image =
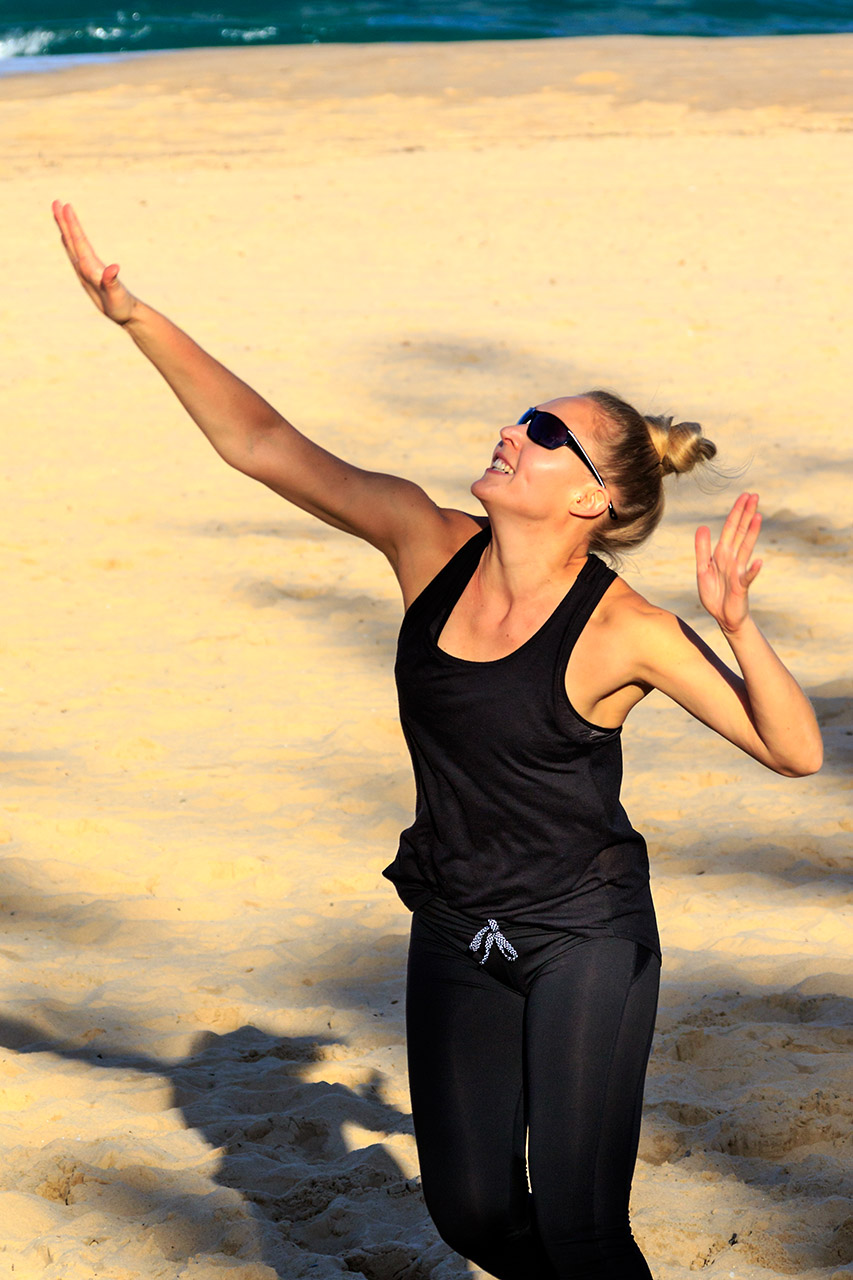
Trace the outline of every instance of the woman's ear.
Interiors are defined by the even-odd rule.
[[[570,513],[581,518],[594,519],[608,510],[609,500],[605,491],[594,483],[590,483],[581,489],[576,490],[572,496],[570,504]]]

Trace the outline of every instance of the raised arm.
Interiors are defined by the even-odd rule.
[[[93,250],[71,206],[56,201],[52,208],[69,258],[85,291],[99,310],[126,331],[161,374],[217,452],[229,465],[261,482],[297,506],[333,526],[368,541],[385,554],[397,574],[407,604],[462,543],[476,531],[477,523],[464,513],[440,509],[419,486],[402,478],[364,470],[345,462],[305,437],[266,401],[200,347],[176,325],[130,293],[120,280],[118,264],[104,265]]]
[[[734,505],[712,552],[710,530],[701,527],[696,534],[697,581],[701,603],[721,628],[740,670],[740,676],[728,668],[688,626],[669,613],[649,608],[636,624],[640,678],[668,695],[709,726],[773,770],[792,777],[815,773],[822,764],[822,742],[814,711],[801,689],[760,631],[749,613],[748,592],[761,567],[761,560],[751,561],[760,529],[757,494],[742,494]]]

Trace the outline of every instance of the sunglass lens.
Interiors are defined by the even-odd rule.
[[[528,420],[528,436],[536,443],[549,450],[553,450],[566,444],[569,439],[569,435],[564,423],[554,415],[544,412],[535,412]]]

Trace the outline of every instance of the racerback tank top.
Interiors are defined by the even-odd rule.
[[[493,661],[477,662],[454,657],[438,647],[441,631],[492,537],[488,527],[463,546],[409,607],[401,625],[395,670],[402,727],[413,762],[417,792],[415,822],[401,835],[397,858],[384,872],[410,910],[436,897],[471,917],[552,927],[585,937],[614,936],[632,939],[661,955],[651,895],[645,841],[632,827],[621,804],[621,730],[594,726],[573,709],[566,694],[565,675],[571,651],[591,614],[616,575],[598,558],[590,555],[569,591],[540,629],[512,653]]]

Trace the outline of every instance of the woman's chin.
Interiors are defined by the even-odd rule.
[[[469,491],[485,505],[488,499],[494,496],[499,491],[499,487],[495,482],[496,473],[490,470],[486,470],[480,477],[471,484]]]

